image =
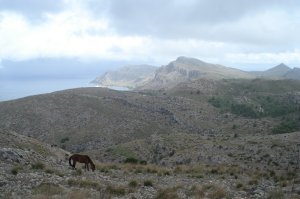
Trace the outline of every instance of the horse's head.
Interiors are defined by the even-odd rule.
[[[95,164],[92,163],[91,166],[92,171],[95,171]]]

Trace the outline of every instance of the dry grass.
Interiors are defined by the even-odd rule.
[[[41,195],[45,196],[62,195],[64,193],[64,189],[63,188],[58,186],[59,185],[44,183],[34,188],[33,189],[32,191],[33,195]]]
[[[179,197],[177,193],[177,191],[178,187],[174,187],[172,188],[168,188],[159,190],[157,196],[156,195],[155,199],[179,199]]]

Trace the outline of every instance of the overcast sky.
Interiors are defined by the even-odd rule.
[[[0,0],[0,72],[10,66],[3,63],[14,62],[26,63],[33,60],[76,60],[82,63],[99,63],[99,67],[105,67],[109,66],[108,62],[117,63],[137,63],[163,65],[179,56],[194,57],[209,62],[222,64],[248,70],[262,70],[283,62],[291,66],[300,67],[300,0],[294,0],[164,0],[160,1],[148,0]],[[70,71],[70,66],[65,68]],[[42,65],[37,67],[46,67]]]

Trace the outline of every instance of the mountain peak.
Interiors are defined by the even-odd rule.
[[[288,69],[292,69],[286,65],[287,64],[281,63],[280,64],[274,67],[273,66],[273,70],[275,68]]]
[[[176,60],[176,62],[204,62],[200,60],[195,58],[182,56],[179,56]]]

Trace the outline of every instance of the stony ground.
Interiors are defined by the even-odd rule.
[[[1,131],[0,136],[0,198],[103,198],[159,198],[163,199],[190,198],[207,198],[211,199],[224,198],[300,198],[300,182],[298,166],[297,147],[300,141],[299,137],[300,133],[294,133],[282,135],[274,135],[267,137],[235,138],[239,140],[226,143],[232,145],[240,143],[245,148],[233,151],[228,155],[230,162],[221,162],[212,164],[200,163],[194,163],[163,166],[148,164],[103,163],[96,161],[96,172],[85,171],[79,163],[75,171],[70,168],[67,161],[69,153],[57,147],[45,144],[31,138],[10,132]],[[253,150],[249,154],[245,152]],[[223,138],[223,145],[225,147]]]

